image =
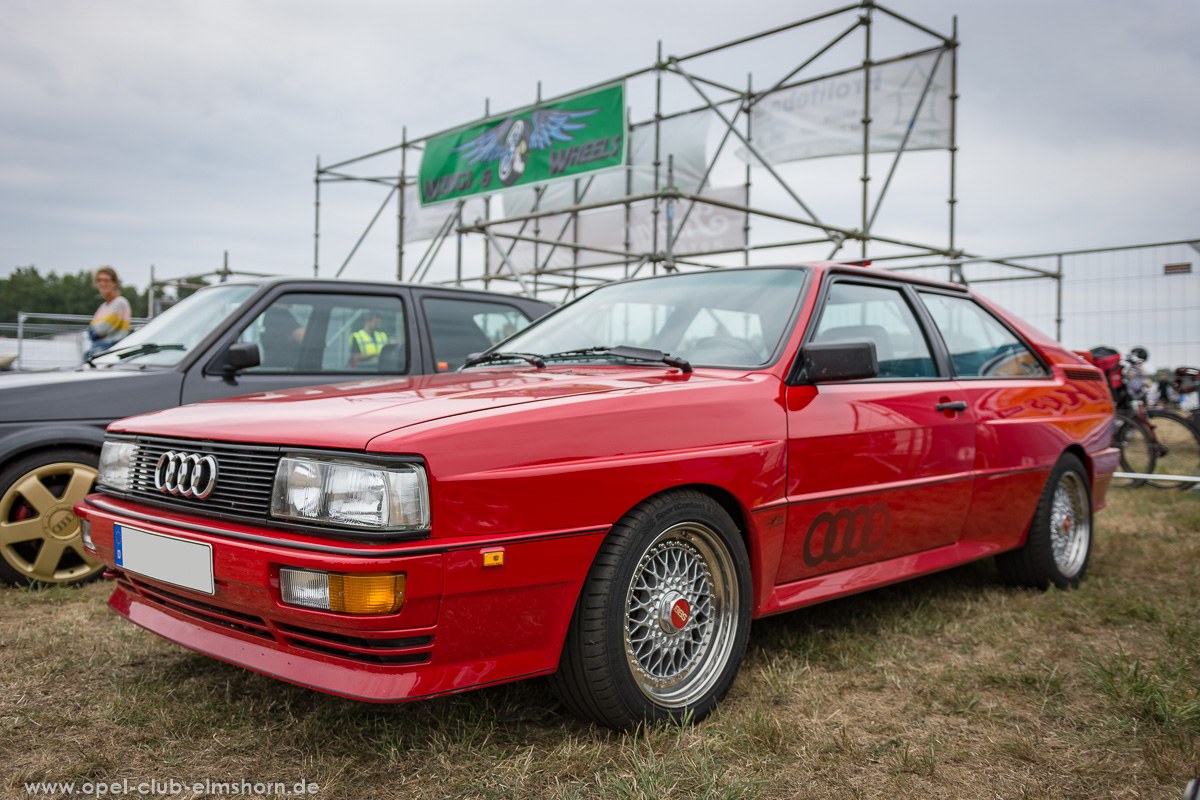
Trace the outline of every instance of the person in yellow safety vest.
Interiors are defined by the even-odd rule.
[[[368,312],[363,328],[353,333],[350,338],[351,350],[351,367],[357,368],[361,365],[370,365],[378,363],[379,356],[384,346],[388,344],[389,338],[385,332],[378,330],[380,323],[380,315],[376,312]]]

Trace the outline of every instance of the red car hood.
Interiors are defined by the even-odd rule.
[[[256,394],[189,405],[120,420],[109,426],[109,431],[213,440],[360,449],[376,436],[422,422],[510,406],[601,393],[642,390],[661,385],[715,379],[695,373],[685,374],[659,367],[646,368],[574,366],[541,370],[503,370],[374,380]]]

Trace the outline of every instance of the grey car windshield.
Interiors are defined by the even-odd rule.
[[[602,287],[537,323],[501,344],[498,351],[536,354],[547,357],[568,351],[626,346],[657,350],[702,366],[753,368],[772,362],[805,289],[808,271],[794,268],[732,269],[660,277]],[[565,359],[605,359],[604,354],[561,356]]]
[[[251,284],[231,284],[204,289],[184,299],[127,337],[119,341],[111,351],[96,358],[93,363],[100,366],[127,364],[166,366],[175,366],[223,321],[261,287]],[[160,350],[154,345],[165,346]]]

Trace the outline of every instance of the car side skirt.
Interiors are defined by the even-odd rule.
[[[976,541],[959,543],[861,566],[778,585],[761,607],[757,616],[762,617],[780,613],[877,588],[946,569],[991,556],[1010,548],[993,542]]]

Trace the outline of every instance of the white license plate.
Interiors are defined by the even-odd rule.
[[[153,533],[121,525],[114,525],[114,537],[116,565],[128,571],[181,587],[212,595],[214,591],[214,583],[211,545]]]

